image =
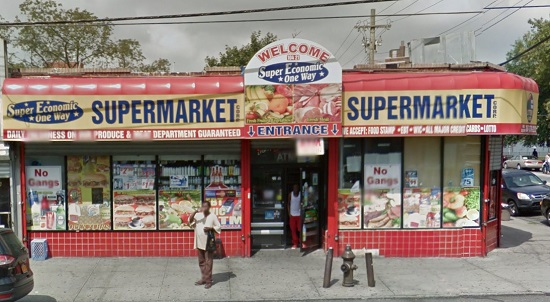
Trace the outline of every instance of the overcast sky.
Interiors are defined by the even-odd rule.
[[[175,71],[201,71],[204,66],[204,58],[208,55],[216,55],[223,50],[225,45],[241,45],[247,42],[252,31],[272,32],[280,38],[289,38],[294,33],[298,33],[298,37],[314,41],[324,46],[334,53],[344,68],[351,68],[355,64],[364,62],[366,54],[362,53],[361,39],[357,31],[350,32],[355,24],[362,19],[340,19],[336,20],[318,20],[217,24],[119,26],[115,28],[116,38],[131,38],[139,40],[144,52],[149,61],[162,57],[168,59],[175,64]],[[58,0],[65,8],[78,7],[91,11],[99,17],[117,17],[206,12],[305,4],[335,2],[328,0],[307,1],[299,0],[259,1],[253,0],[117,0]],[[200,20],[277,18],[346,15],[368,15],[373,7],[379,12],[385,9],[382,14],[406,13],[429,12],[474,11],[480,10],[495,0],[401,0],[396,3],[390,2],[339,7],[270,13],[241,15],[226,17],[213,17]],[[528,18],[549,18],[550,8],[521,9],[476,38],[477,60],[498,63],[502,62],[514,41],[522,36],[529,29]],[[389,49],[397,48],[402,39],[406,42],[418,38],[435,36],[473,16],[465,14],[458,15],[416,16],[398,20],[403,17],[391,17],[393,27],[381,35],[382,43],[376,58],[383,61]],[[490,26],[513,11],[509,10],[497,17],[503,10],[491,10],[469,21],[454,31],[473,31]],[[3,0],[1,14],[7,21],[12,21],[19,11],[18,6],[23,0]],[[528,5],[548,4],[548,0],[498,0],[492,6]],[[343,43],[349,33],[349,38]]]

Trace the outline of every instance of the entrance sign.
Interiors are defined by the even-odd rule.
[[[324,155],[325,148],[324,147],[324,142],[323,138],[300,138],[296,140],[296,150],[297,156],[311,156]]]
[[[266,138],[315,136],[320,137],[341,136],[342,112],[342,70],[340,65],[329,51],[323,47],[313,42],[301,39],[284,39],[268,45],[255,54],[247,66],[244,73],[245,91],[245,128],[242,136]]]

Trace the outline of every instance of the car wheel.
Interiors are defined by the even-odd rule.
[[[521,170],[521,166],[519,163],[516,168],[519,170]]]
[[[504,163],[503,167],[504,169],[508,169],[508,164],[506,163]]]
[[[548,209],[546,213],[547,224],[550,225],[550,209]]]
[[[515,201],[511,200],[508,202],[511,216],[515,216],[514,217],[521,215],[520,214],[519,210]]]

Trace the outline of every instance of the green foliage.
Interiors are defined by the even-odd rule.
[[[538,121],[537,136],[510,136],[505,138],[505,143],[509,144],[520,143],[531,146],[536,145],[547,145],[550,141],[550,126],[548,114],[550,110],[550,42],[545,42],[538,47],[522,56],[518,59],[507,64],[508,71],[527,77],[534,79],[539,86]],[[531,30],[515,42],[511,51],[508,52],[507,57],[510,58],[521,52],[540,41],[546,37],[550,36],[550,20],[542,19],[532,19],[528,21],[531,26]]]
[[[261,37],[261,31],[252,32],[249,43],[240,47],[234,46],[231,47],[227,45],[225,47],[225,51],[219,53],[219,58],[207,56],[205,60],[207,67],[222,66],[246,66],[255,53],[267,45],[277,40],[277,36],[268,32],[265,36]]]
[[[169,60],[160,58],[154,61],[150,64],[142,64],[139,69],[140,71],[145,72],[151,72],[149,73],[156,72],[163,72],[167,73],[171,72],[171,64]]]
[[[13,45],[26,55],[22,60],[13,55],[10,56],[10,66],[15,67],[50,67],[55,64],[71,68],[82,66],[91,67],[119,67],[139,70],[143,65],[144,56],[139,41],[132,39],[113,40],[113,26],[109,23],[103,23],[99,25],[80,24],[58,25],[45,25],[28,26],[16,29],[11,32],[0,32],[0,35],[9,36]],[[26,0],[19,5],[20,11],[20,16],[16,16],[15,20],[34,22],[45,21],[90,20],[98,19],[92,12],[78,8],[66,9],[54,0]]]

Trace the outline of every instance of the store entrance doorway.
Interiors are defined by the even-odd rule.
[[[321,246],[322,233],[326,226],[326,194],[325,177],[326,166],[322,156],[316,158],[302,159],[298,160],[294,155],[294,150],[271,149],[262,154],[264,160],[252,161],[251,182],[252,188],[251,193],[252,211],[251,224],[252,250],[269,249],[283,249],[292,247],[292,236],[290,227],[289,198],[294,186],[298,185],[300,189],[300,207],[299,244],[300,250],[305,251],[317,249]],[[265,159],[272,157],[265,153],[277,153],[276,158],[295,159],[282,163],[273,163]],[[287,155],[280,155],[287,152]]]

